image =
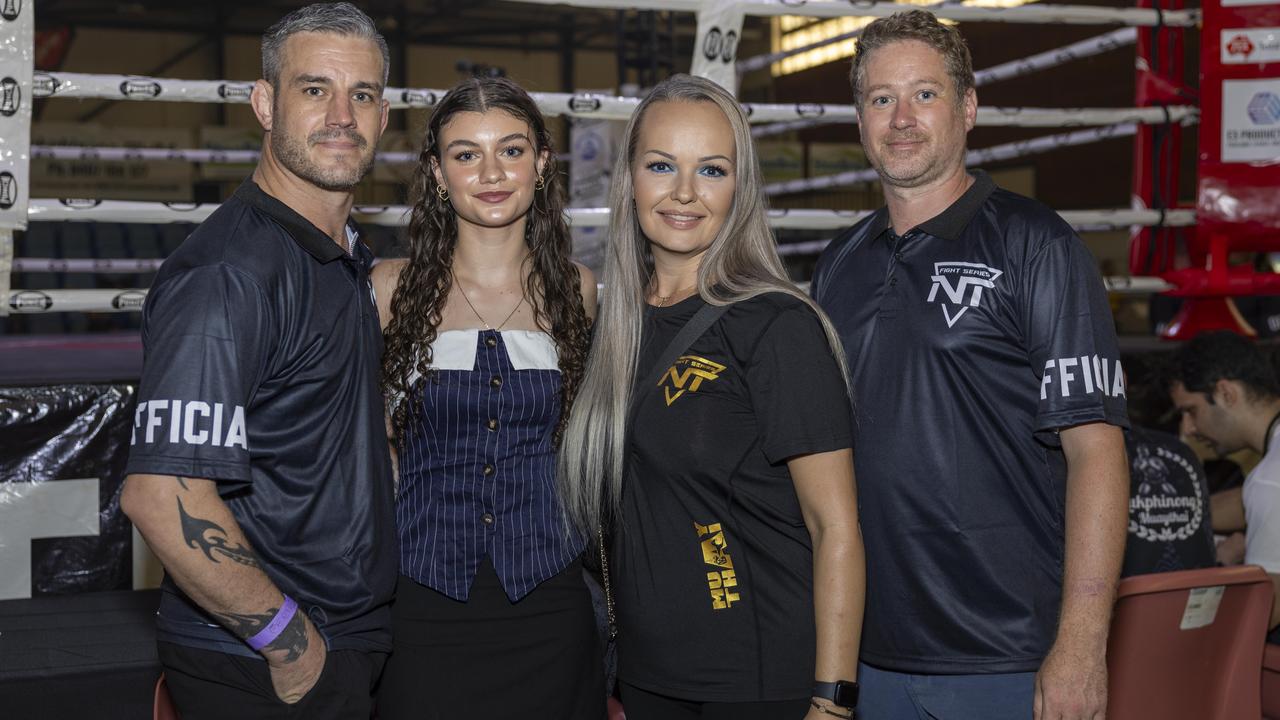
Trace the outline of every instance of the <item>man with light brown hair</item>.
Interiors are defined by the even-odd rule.
[[[1126,535],[1128,484],[1122,429],[1126,425],[1125,392],[1114,326],[1095,262],[1069,225],[1043,204],[998,188],[986,173],[965,171],[966,136],[977,120],[977,100],[969,51],[958,31],[919,9],[879,19],[865,28],[850,72],[864,150],[883,183],[886,206],[833,241],[820,260],[813,280],[813,294],[838,329],[848,354],[857,416],[855,456],[868,570],[868,593],[861,654],[859,716],[881,720],[1023,719],[1086,720],[1106,715],[1106,636]]]

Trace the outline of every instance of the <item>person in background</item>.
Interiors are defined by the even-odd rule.
[[[1221,533],[1245,532],[1243,562],[1263,567],[1280,593],[1280,456],[1275,439],[1280,430],[1280,384],[1271,357],[1253,341],[1228,331],[1201,334],[1178,349],[1172,358],[1169,387],[1170,398],[1182,415],[1182,431],[1207,443],[1219,456],[1247,448],[1261,454],[1261,461],[1249,472],[1242,487],[1215,493],[1210,500],[1214,531]],[[1280,603],[1274,605],[1271,613],[1269,642],[1280,642]]]

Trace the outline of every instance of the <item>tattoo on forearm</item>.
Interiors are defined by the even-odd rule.
[[[213,562],[220,562],[214,553],[246,566],[261,569],[261,564],[255,553],[249,548],[243,545],[230,543],[224,528],[212,521],[191,516],[185,510],[181,498],[177,498],[181,526],[185,543],[189,547],[199,549]]]
[[[308,647],[308,642],[303,614],[299,611],[293,617],[283,631],[264,649],[287,652],[283,662],[292,663],[303,655]],[[260,614],[214,613],[224,626],[243,639],[249,638],[256,634],[272,620],[278,612],[278,608],[273,608],[267,612]]]

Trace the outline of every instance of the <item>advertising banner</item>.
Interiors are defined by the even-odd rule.
[[[1221,159],[1226,162],[1271,161],[1280,161],[1280,78],[1265,80],[1227,80],[1223,84],[1222,129]]]
[[[0,600],[90,591],[128,589],[134,584],[132,527],[119,505],[136,398],[133,384],[89,384],[0,388],[0,503]]]

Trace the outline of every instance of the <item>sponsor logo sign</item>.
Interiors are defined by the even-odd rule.
[[[412,107],[427,107],[434,106],[437,101],[435,93],[429,91],[417,90],[404,90],[401,94],[401,101],[406,104]]]
[[[124,311],[141,310],[146,297],[146,293],[138,290],[129,290],[120,293],[114,297],[111,303],[113,308]]]
[[[578,113],[589,113],[598,112],[602,106],[602,101],[598,98],[585,95],[580,95],[570,99],[568,104],[571,112]]]
[[[99,199],[75,198],[64,198],[59,201],[65,207],[76,210],[90,209],[99,206],[103,202]]]
[[[32,78],[32,93],[34,98],[43,98],[51,96],[57,93],[64,83],[51,74],[36,72]]]
[[[222,83],[218,89],[218,95],[225,100],[247,102],[251,96],[253,85],[246,83]]]
[[[1223,29],[1220,38],[1220,62],[1225,65],[1230,64],[1260,64],[1280,61],[1280,27]]]
[[[1223,82],[1221,137],[1221,159],[1226,162],[1273,161],[1280,156],[1280,78],[1261,80],[1227,80]]]
[[[718,27],[712,27],[707,33],[703,40],[702,47],[703,56],[709,61],[719,60],[724,63],[731,63],[735,56],[739,38],[738,33],[734,30],[723,31]]]
[[[10,309],[16,312],[45,312],[54,304],[52,298],[43,292],[35,291],[20,291],[11,295],[9,302]]]
[[[825,114],[825,106],[821,104],[811,103],[800,103],[795,106],[796,113],[802,118],[814,118],[819,117]]]
[[[11,77],[4,77],[0,82],[0,115],[7,117],[15,115],[21,107],[21,88],[17,80]]]
[[[15,21],[19,16],[23,8],[23,0],[0,0],[0,17],[7,21]]]
[[[126,97],[133,98],[152,98],[157,97],[162,93],[162,88],[158,82],[146,80],[126,80],[120,84],[120,93]]]
[[[16,178],[12,173],[6,172],[0,172],[0,210],[7,210],[11,208],[16,204],[19,192],[18,185]]]

